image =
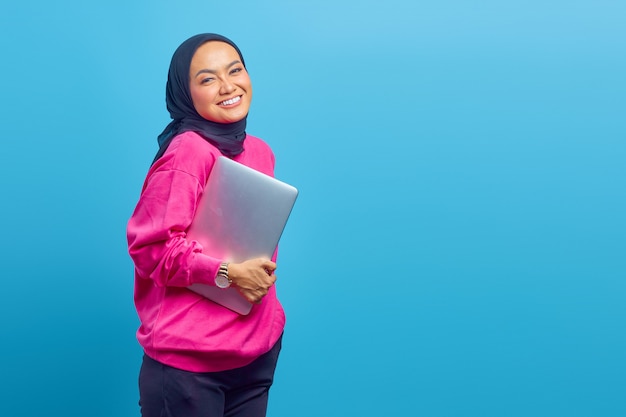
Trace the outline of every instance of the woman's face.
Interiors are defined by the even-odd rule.
[[[248,113],[252,96],[252,88],[249,76],[236,50],[227,43],[216,41],[210,41],[200,46],[192,58],[190,66],[190,92],[194,106],[199,115],[208,120],[219,123],[232,123],[242,120]]]

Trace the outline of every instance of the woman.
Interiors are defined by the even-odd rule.
[[[128,224],[127,233],[130,253],[135,265],[135,304],[141,323],[136,335],[145,352],[139,378],[141,411],[144,417],[159,416],[264,416],[280,347],[286,317],[275,293],[275,259],[253,259],[240,263],[230,263],[205,255],[199,243],[185,238],[208,176],[217,157],[223,155],[272,176],[275,158],[268,144],[245,133],[246,119],[252,96],[252,88],[243,57],[235,44],[225,37],[214,34],[201,34],[184,41],[175,52],[170,65],[166,89],[166,104],[173,120],[158,138],[160,148],[148,173],[136,208]],[[187,289],[193,283],[235,286],[254,306],[248,315],[239,315]]]

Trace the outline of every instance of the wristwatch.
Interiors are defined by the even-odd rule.
[[[224,289],[230,287],[232,281],[228,276],[228,263],[224,262],[222,263],[221,263],[217,274],[215,279],[215,283],[217,287]]]

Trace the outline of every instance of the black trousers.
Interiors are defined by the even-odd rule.
[[[240,368],[220,372],[194,373],[167,366],[144,355],[139,378],[140,404],[142,417],[264,417],[266,414],[269,390],[272,384],[277,361],[281,347],[281,338],[271,350],[248,365]]]

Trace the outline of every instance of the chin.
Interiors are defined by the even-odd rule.
[[[233,115],[228,117],[225,117],[223,122],[221,123],[234,123],[240,121],[246,117],[248,113],[246,112],[242,114]]]

